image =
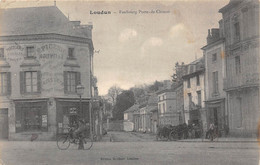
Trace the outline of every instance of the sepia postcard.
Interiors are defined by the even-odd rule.
[[[132,164],[149,165],[260,165],[260,91],[259,76],[260,70],[259,39],[259,0],[203,0],[137,1],[126,0],[122,1],[74,0],[67,1],[59,0],[0,0],[0,165],[117,165]]]

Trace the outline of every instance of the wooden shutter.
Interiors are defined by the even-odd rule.
[[[37,71],[37,92],[39,92],[40,94],[41,90],[41,71]]]
[[[66,71],[64,71],[64,93],[67,93],[68,91],[68,81],[67,83],[68,72]]]
[[[11,73],[9,72],[7,72],[7,94],[10,95],[11,93]]]
[[[20,93],[23,94],[25,93],[25,72],[21,71],[20,74]]]

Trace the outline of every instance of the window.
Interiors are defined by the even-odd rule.
[[[4,59],[4,48],[0,48],[0,59]]]
[[[163,113],[165,113],[166,112],[165,107],[165,103],[163,103]]]
[[[64,73],[64,89],[65,93],[76,93],[76,87],[80,82],[80,73],[78,72],[67,71],[65,72]]]
[[[162,111],[161,104],[160,103],[158,109],[159,107],[159,112],[162,113],[164,113]]]
[[[33,72],[29,71],[31,72],[25,72],[25,89],[27,93],[36,92],[38,91],[37,86],[37,72]]]
[[[200,78],[198,74],[196,77],[197,82],[196,80],[197,84],[198,87],[200,84]]]
[[[0,94],[3,95],[11,94],[11,83],[10,72],[4,72],[0,73],[0,89],[1,87],[0,91]]]
[[[190,77],[187,81],[187,88],[190,88],[191,84],[190,83]]]
[[[47,107],[47,103],[45,102],[31,102],[27,103],[23,102],[24,103],[18,103],[16,104],[15,113],[15,117],[16,121],[15,122],[16,132],[44,132],[48,130],[48,124]]]
[[[240,27],[239,22],[236,22],[234,25],[234,39],[235,41],[239,41],[240,39]]]
[[[212,62],[216,62],[217,60],[217,54],[215,52],[212,56]]]
[[[201,106],[201,91],[197,91],[198,103],[199,106]]]
[[[35,93],[40,92],[41,86],[41,72],[39,71],[27,71],[23,72],[20,72],[20,90],[21,94],[28,93]]]
[[[192,101],[192,97],[191,93],[188,93],[188,97],[189,101],[188,99],[189,103],[189,106],[191,106]]]
[[[69,48],[68,51],[68,59],[74,59],[75,58],[74,55],[74,48]]]
[[[217,72],[213,72],[213,93],[218,93],[218,72],[216,71]]]
[[[242,73],[241,72],[241,67],[240,60],[240,56],[236,56],[235,59],[235,64],[236,74]]]
[[[32,46],[28,47],[26,47],[27,54],[27,58],[33,58],[34,56],[34,47]]]

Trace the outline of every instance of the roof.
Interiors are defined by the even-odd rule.
[[[158,91],[157,90],[157,95],[168,92],[174,92],[174,89],[170,89],[166,88],[167,89],[162,89]]]
[[[23,35],[42,34],[48,34],[52,33],[70,36],[85,38],[91,38],[91,35],[87,34],[86,29],[90,27],[85,26],[84,32],[81,28],[75,28],[75,23],[71,22],[56,6],[46,6],[44,7],[38,7],[20,8],[16,8],[0,9],[0,26],[1,36]]]
[[[186,69],[185,73],[186,72],[183,76],[182,78],[184,79],[192,77],[196,75],[197,74],[203,73],[205,70],[205,62],[204,57],[202,57],[194,61],[187,65],[186,66],[185,71]]]
[[[139,110],[139,105],[137,104],[135,104],[129,108],[125,111],[123,112],[125,113],[134,112],[138,110]]]
[[[223,13],[227,11],[231,8],[234,7],[243,1],[244,0],[230,0],[230,2],[226,5],[220,9],[219,10],[220,13]]]

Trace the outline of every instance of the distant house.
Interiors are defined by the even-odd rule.
[[[179,123],[179,118],[180,114],[176,109],[176,92],[172,89],[162,89],[157,92],[158,98],[158,111],[159,121],[159,125],[178,125]]]
[[[205,107],[204,100],[205,102],[204,91],[204,75],[205,71],[204,62],[204,58],[200,58],[200,59],[194,61],[187,65],[186,66],[186,73],[183,77],[183,87],[184,107],[185,119],[185,123],[190,124],[188,123],[201,124],[206,125],[206,116]]]
[[[134,129],[134,112],[138,111],[139,109],[139,105],[137,104],[135,104],[132,106],[124,112],[124,131],[133,131]]]

